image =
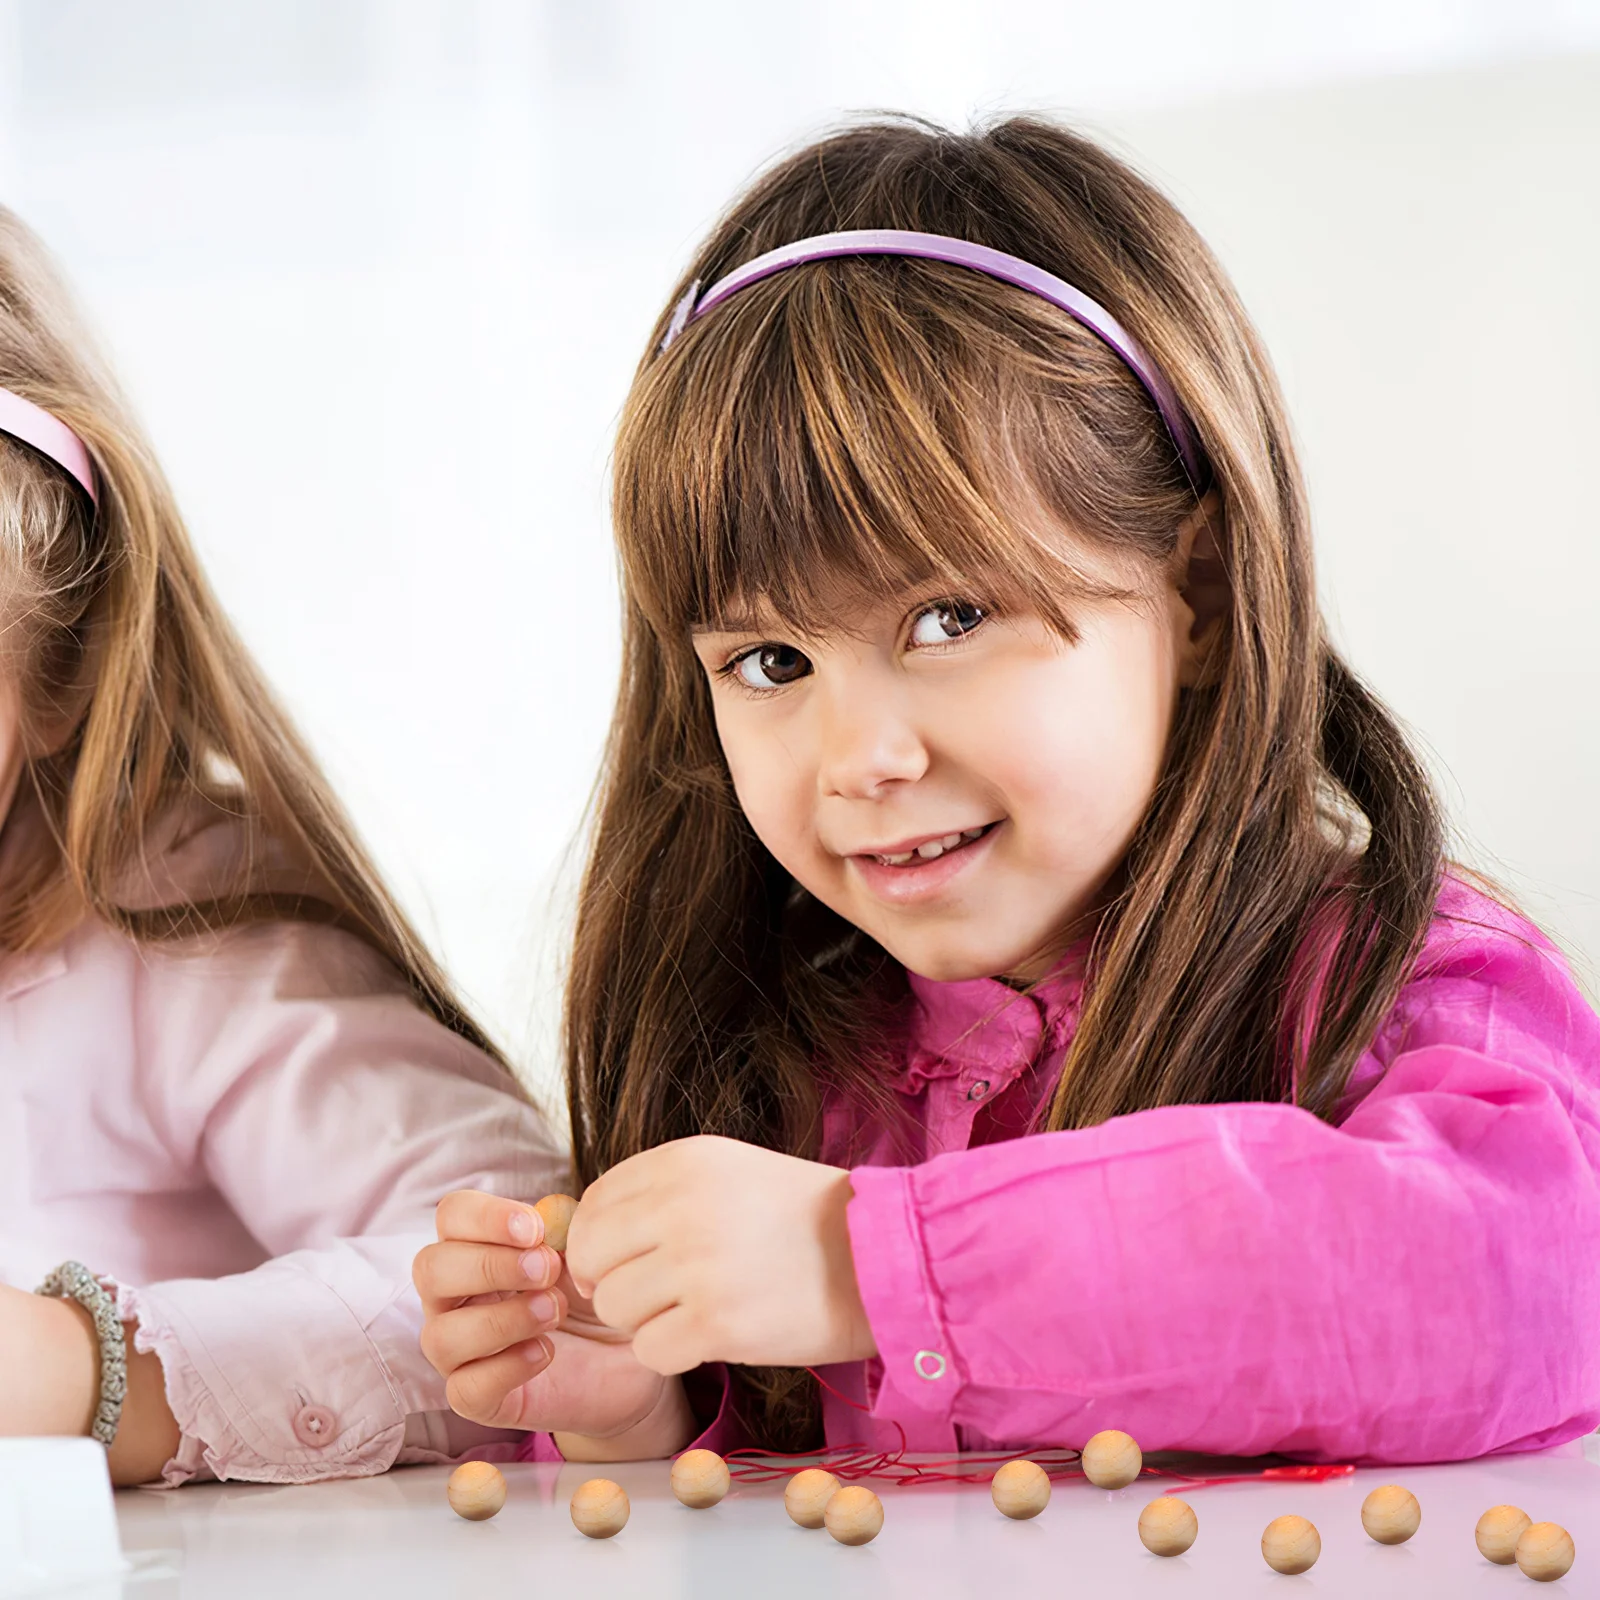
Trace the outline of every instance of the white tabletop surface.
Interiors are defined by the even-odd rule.
[[[172,1492],[138,1490],[116,1496],[122,1541],[134,1571],[123,1587],[124,1600],[279,1600],[538,1597],[712,1600],[726,1596],[851,1600],[855,1597],[1011,1596],[1212,1597],[1323,1595],[1369,1600],[1548,1594],[1600,1597],[1600,1435],[1561,1451],[1449,1465],[1368,1471],[1322,1484],[1256,1482],[1195,1490],[1200,1536],[1186,1556],[1161,1560],[1142,1549],[1135,1532],[1140,1507],[1176,1484],[1152,1477],[1112,1494],[1077,1479],[1058,1483],[1047,1510],[1033,1522],[1010,1523],[993,1508],[986,1486],[882,1487],[885,1527],[873,1544],[850,1549],[790,1523],[781,1504],[781,1485],[741,1486],[711,1511],[689,1511],[671,1497],[666,1464],[628,1464],[604,1470],[631,1495],[632,1519],[614,1540],[593,1542],[574,1531],[566,1509],[574,1487],[599,1469],[538,1464],[508,1467],[508,1504],[494,1520],[468,1524],[447,1508],[444,1469],[404,1468],[380,1477],[299,1487],[205,1485]],[[1575,1536],[1578,1560],[1565,1580],[1536,1588],[1515,1569],[1490,1565],[1476,1552],[1472,1530],[1482,1510],[1507,1501]],[[1367,1492],[1382,1482],[1403,1482],[1421,1501],[1422,1528],[1406,1546],[1378,1547],[1361,1530],[1358,1507]],[[1284,1512],[1305,1515],[1320,1529],[1323,1555],[1309,1574],[1290,1578],[1267,1569],[1258,1550],[1263,1527]]]

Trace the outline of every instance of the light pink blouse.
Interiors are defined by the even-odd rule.
[[[163,1480],[172,1485],[200,1475],[284,1482],[378,1473],[395,1463],[513,1454],[514,1443],[456,1418],[417,1343],[422,1314],[409,1277],[414,1254],[433,1237],[433,1207],[447,1190],[471,1186],[530,1200],[566,1186],[566,1163],[542,1117],[513,1093],[493,1062],[416,1008],[390,967],[352,935],[324,926],[265,922],[189,948],[139,946],[92,922],[51,951],[0,957],[0,1281],[28,1289],[69,1256],[119,1281],[124,1316],[139,1321],[138,1347],[158,1351],[183,1441]]]

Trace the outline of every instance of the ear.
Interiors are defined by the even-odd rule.
[[[1225,546],[1225,525],[1221,495],[1213,487],[1179,526],[1169,572],[1178,599],[1182,635],[1179,640],[1179,680],[1181,687],[1195,687],[1205,682],[1231,612],[1232,592],[1222,552]]]

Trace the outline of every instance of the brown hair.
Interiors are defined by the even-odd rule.
[[[689,629],[755,597],[805,627],[852,589],[879,595],[928,577],[1007,583],[1060,627],[1061,556],[1027,533],[1017,508],[1040,504],[1077,536],[1150,565],[1168,560],[1197,495],[1145,391],[1105,345],[1042,300],[964,269],[917,260],[849,258],[791,268],[739,293],[657,354],[665,310],[625,406],[615,460],[614,511],[625,602],[624,666],[579,914],[565,1028],[576,1169],[582,1182],[645,1146],[708,1130],[807,1155],[816,1152],[818,1080],[881,1103],[874,1069],[906,987],[884,952],[797,887],[755,839],[734,797]],[[1183,693],[1162,778],[1094,939],[1086,1006],[1044,1125],[1062,1130],[1165,1104],[1288,1098],[1326,1117],[1402,982],[1431,918],[1442,861],[1441,824],[1430,785],[1397,725],[1333,650],[1317,608],[1305,497],[1283,404],[1263,349],[1223,271],[1188,223],[1157,190],[1092,142],[1038,119],[1015,118],[964,136],[905,119],[858,125],[780,162],[733,205],[667,301],[782,243],[841,228],[900,228],[955,235],[1017,255],[1062,276],[1113,312],[1163,367],[1197,427],[1222,509],[1220,561],[1231,598],[1203,686]],[[763,1374],[767,1437],[793,1442],[793,1384]]]
[[[23,769],[0,848],[0,949],[52,945],[89,915],[142,940],[171,939],[265,918],[334,921],[352,930],[393,964],[422,1006],[458,1034],[500,1059],[384,885],[310,755],[231,627],[206,583],[161,470],[76,317],[58,276],[35,237],[14,215],[0,207],[0,384],[58,416],[79,435],[93,458],[99,492],[98,510],[59,467],[14,440],[0,435],[0,628],[6,677],[19,694]],[[199,875],[199,897],[177,891],[167,867],[173,854],[210,824],[227,830],[227,863]]]

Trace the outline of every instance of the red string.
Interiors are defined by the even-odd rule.
[[[894,1450],[873,1450],[863,1444],[851,1443],[787,1455],[750,1448],[727,1453],[731,1477],[739,1482],[762,1483],[785,1479],[807,1466],[821,1467],[843,1480],[879,1479],[901,1486],[930,1483],[990,1481],[998,1467],[1017,1457],[1015,1452],[964,1453],[960,1456],[923,1461],[908,1461],[905,1430],[891,1418],[900,1443]],[[1352,1475],[1355,1467],[1347,1464],[1301,1464],[1208,1478],[1193,1477],[1168,1468],[1143,1466],[1141,1476],[1178,1478],[1186,1491],[1221,1484],[1265,1479],[1320,1482]],[[1052,1478],[1083,1477],[1079,1450],[1053,1447],[1028,1456]],[[855,1410],[870,1414],[870,1408],[844,1394],[812,1370],[811,1374],[825,1391]]]

